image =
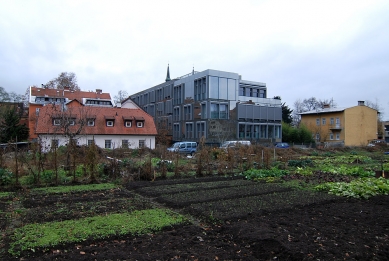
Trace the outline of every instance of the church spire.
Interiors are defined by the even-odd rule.
[[[167,82],[171,80],[170,77],[169,65],[168,63],[167,74],[165,82],[166,81]]]

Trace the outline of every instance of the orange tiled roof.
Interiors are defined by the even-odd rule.
[[[111,97],[109,93],[105,93],[80,91],[75,91],[54,89],[31,87],[31,96],[34,96],[45,97],[46,94],[49,97],[64,97],[69,99],[70,100],[76,99],[81,101],[83,99],[81,98],[85,98],[98,99],[96,98],[105,99],[111,99]]]
[[[58,126],[53,126],[53,119],[62,116],[74,118],[76,119],[76,126],[70,126],[71,131],[75,131],[81,126],[78,122],[79,119],[84,119],[85,124],[82,129],[80,135],[157,135],[157,131],[152,116],[140,109],[115,108],[109,107],[72,106],[67,108],[66,112],[62,112],[60,105],[48,105],[42,107],[37,118],[36,134],[62,134],[64,130],[60,130]],[[86,121],[88,119],[94,119],[94,126],[87,126]],[[114,120],[114,126],[112,127],[107,126],[106,121],[108,120]],[[125,127],[125,121],[131,119],[132,121],[131,127]],[[138,128],[135,121],[144,121],[143,127]]]

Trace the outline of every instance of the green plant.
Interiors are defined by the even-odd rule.
[[[377,178],[361,178],[351,181],[350,183],[340,182],[333,183],[333,182],[326,183],[316,186],[315,189],[319,191],[328,191],[328,193],[333,194],[339,196],[343,196],[357,198],[361,198],[366,199],[372,196],[381,195],[389,195],[389,180],[381,178],[375,179]]]
[[[135,235],[140,235],[152,232],[159,231],[164,227],[185,222],[187,220],[182,216],[164,209],[148,209],[146,210],[136,211],[129,213],[120,213],[101,216],[97,216],[74,220],[69,220],[58,222],[52,222],[40,224],[29,224],[23,227],[15,229],[12,239],[12,243],[10,244],[9,253],[14,256],[18,255],[23,251],[34,251],[38,248],[44,248],[66,243],[82,242],[88,239],[99,239],[106,238],[110,236],[130,234]]]
[[[289,172],[286,170],[282,170],[275,168],[271,168],[273,169],[250,169],[244,172],[243,173],[246,179],[251,180],[258,180],[269,177],[281,177],[288,174]]]
[[[13,176],[13,173],[7,169],[1,168],[0,169],[0,185],[7,185],[11,184]]]

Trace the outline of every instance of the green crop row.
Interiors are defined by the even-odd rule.
[[[105,238],[115,235],[123,235],[127,234],[138,235],[152,232],[159,231],[164,227],[182,223],[186,221],[183,216],[164,209],[149,209],[129,213],[113,214],[101,216],[97,216],[76,220],[69,220],[58,222],[51,222],[40,224],[30,224],[15,230],[9,250],[9,253],[14,256],[18,255],[23,251],[34,251],[38,248],[46,248],[61,244],[80,242],[93,238],[94,239]]]
[[[389,180],[382,178],[362,178],[354,180],[349,183],[343,182],[339,182],[333,183],[331,182],[322,184],[315,187],[316,190],[323,191],[328,191],[328,193],[333,194],[339,196],[343,196],[357,198],[362,198],[366,199],[372,196],[381,195],[389,195]]]

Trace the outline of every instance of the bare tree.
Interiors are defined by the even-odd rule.
[[[114,96],[114,103],[116,104],[123,101],[125,99],[129,97],[127,96],[129,96],[127,92],[123,90],[119,90],[121,91],[118,91],[118,94]]]
[[[68,88],[71,90],[80,90],[80,89],[77,83],[77,78],[75,73],[71,72],[62,72],[55,78],[46,83],[44,86],[45,87],[53,89],[63,89]]]
[[[365,105],[373,109],[377,110],[378,114],[377,121],[377,131],[379,139],[384,137],[384,127],[382,123],[383,119],[383,116],[384,112],[382,107],[379,103],[378,99],[374,102],[367,100],[365,101]]]
[[[336,107],[336,103],[332,100],[326,99],[321,100],[314,97],[310,97],[312,98],[305,99],[301,101],[300,99],[296,100],[294,104],[294,108],[292,116],[294,125],[297,126],[299,125],[301,118],[300,113],[310,111],[316,110],[320,110],[324,108],[327,105],[331,107]]]

